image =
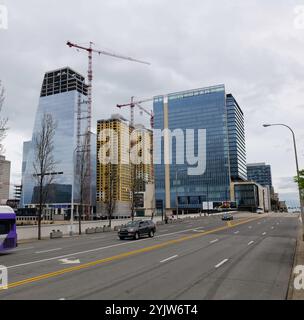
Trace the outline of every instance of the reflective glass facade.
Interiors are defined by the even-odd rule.
[[[247,170],[246,151],[245,138],[244,117],[243,113],[241,109],[235,99],[231,94],[228,94],[226,102],[227,106],[227,117],[228,129],[229,149],[230,161],[231,179],[234,181],[247,181]]]
[[[259,193],[258,186],[254,184],[250,183],[252,184],[245,184],[235,185],[235,200],[239,208],[255,208],[259,207]]]
[[[258,163],[254,164],[248,164],[247,168],[248,176],[248,180],[253,181],[265,187],[267,187],[268,186],[271,190],[272,186],[272,177],[271,166],[264,163]]]
[[[172,94],[168,95],[168,126],[170,130],[181,129],[186,136],[186,129],[206,129],[207,141],[206,170],[202,175],[188,176],[188,170],[189,166],[187,163],[183,164],[176,164],[176,154],[183,152],[186,159],[186,148],[182,151],[176,149],[176,143],[172,142],[172,165],[170,165],[170,182],[171,208],[176,208],[176,200],[178,197],[179,208],[194,208],[201,209],[203,201],[212,201],[217,202],[230,200],[230,167],[226,99],[226,94],[224,85],[206,88]],[[164,146],[162,142],[161,150],[162,164],[155,165],[156,200],[162,200],[165,204],[165,176],[164,153]],[[164,129],[164,97],[160,96],[154,98],[155,129]],[[197,152],[197,136],[195,136],[194,151]]]
[[[61,208],[65,206],[67,207],[71,204],[72,186],[74,181],[74,194],[75,204],[79,199],[79,181],[75,172],[75,151],[77,144],[77,119],[78,99],[80,94],[82,101],[86,101],[87,87],[84,82],[84,77],[83,77],[69,68],[62,69],[50,72],[45,75],[42,87],[41,94],[34,124],[32,141],[35,136],[41,129],[41,119],[45,113],[52,115],[57,125],[54,140],[54,150],[53,155],[56,165],[55,172],[62,172],[64,173],[55,177],[54,183],[51,187],[50,194],[48,201],[49,204],[58,204]],[[23,189],[22,200],[23,206],[25,206],[37,203],[37,195],[35,191],[35,181],[33,178],[34,149],[32,144],[26,143],[23,164]],[[96,135],[92,140],[92,187],[94,190],[96,175]],[[85,123],[81,123],[81,131],[84,133],[86,129]],[[95,199],[95,189],[92,193]]]

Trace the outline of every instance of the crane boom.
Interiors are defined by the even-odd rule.
[[[153,111],[149,111],[145,108],[141,106],[142,103],[149,102],[154,100],[154,98],[150,98],[138,101],[134,101],[134,97],[131,98],[131,103],[119,105],[116,106],[119,108],[130,107],[131,111],[131,126],[134,126],[134,110],[135,106],[139,108],[141,111],[145,113],[151,117],[151,127],[153,130],[154,126],[154,115]]]
[[[148,62],[136,59],[126,56],[114,53],[107,52],[103,50],[96,50],[90,47],[91,48],[88,48],[72,43],[68,41],[67,44],[70,47],[74,47],[78,49],[84,50],[88,52],[92,52],[96,53],[100,55],[105,55],[113,57],[120,59],[128,60],[129,61],[136,62],[148,65],[150,65],[150,63]],[[91,44],[93,44],[92,42]]]
[[[87,105],[87,148],[86,161],[88,169],[88,173],[87,176],[89,193],[88,198],[90,205],[91,203],[91,186],[90,188],[91,182],[91,133],[92,111],[92,95],[93,73],[93,53],[96,53],[100,55],[105,55],[120,59],[126,60],[143,64],[150,65],[150,63],[136,59],[130,57],[108,52],[100,50],[96,50],[92,48],[93,42],[89,42],[89,47],[85,47],[68,41],[66,44],[71,48],[77,48],[75,49],[86,51],[88,54],[88,85],[87,100],[88,98]],[[80,137],[79,129],[81,125],[80,123],[81,115],[80,106],[81,100],[79,97],[78,102],[79,103],[78,110],[78,121],[77,125],[78,129],[77,146],[79,149]]]

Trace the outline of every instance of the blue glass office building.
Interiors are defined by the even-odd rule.
[[[203,202],[220,202],[231,201],[230,188],[232,179],[241,180],[246,179],[246,158],[244,128],[244,121],[241,110],[232,95],[227,95],[224,84],[216,86],[170,94],[166,96],[154,97],[155,129],[163,130],[167,128],[171,130],[182,129],[186,136],[186,129],[206,129],[206,171],[202,174],[192,176],[188,175],[189,164],[176,164],[177,156],[181,152],[177,147],[176,141],[172,139],[172,164],[166,169],[164,162],[164,140],[161,144],[161,156],[162,162],[155,164],[155,186],[157,204],[164,203],[164,208],[169,209],[169,201],[172,211],[178,206],[180,210],[191,211],[201,210]],[[195,136],[194,151],[197,152],[197,136]],[[158,150],[158,142],[155,141],[154,150]],[[155,154],[153,158],[159,158],[159,154]],[[186,159],[186,148],[184,148],[184,156]],[[167,178],[169,170],[170,179]],[[164,101],[168,99],[168,104]]]
[[[79,179],[77,179],[75,160],[75,151],[77,144],[77,114],[79,97],[82,102],[87,101],[87,93],[88,87],[83,76],[68,67],[46,73],[43,81],[39,103],[35,119],[33,131],[32,141],[37,133],[41,130],[41,120],[44,114],[51,114],[57,126],[54,141],[54,150],[53,155],[56,165],[55,172],[62,172],[63,174],[57,175],[50,189],[48,200],[49,207],[65,209],[69,208],[71,204],[72,188],[74,182],[74,199],[76,204],[79,199]],[[33,177],[34,148],[31,142],[27,142],[24,147],[23,172],[23,185],[22,202],[23,206],[29,206],[37,204],[37,194]],[[96,136],[92,137],[92,171],[91,194],[95,195],[96,163]],[[86,128],[85,120],[81,120],[81,132],[85,134]]]
[[[228,134],[229,146],[230,165],[231,179],[234,181],[247,181],[247,169],[246,152],[245,135],[244,120],[244,116],[243,112],[235,99],[232,94],[228,94],[226,99],[227,113]]]
[[[269,187],[271,191],[273,186],[272,179],[272,177],[271,166],[264,163],[255,163],[253,164],[248,164],[247,166],[248,176],[248,180],[253,181],[265,187]]]

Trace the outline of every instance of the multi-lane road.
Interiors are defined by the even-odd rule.
[[[300,217],[290,214],[269,214],[260,216],[251,214],[237,214],[233,223],[222,222],[219,216],[183,221],[182,223],[160,226],[154,239],[142,239],[138,241],[120,241],[115,233],[109,233],[21,244],[16,251],[0,256],[0,264],[8,267],[9,279],[9,289],[0,291],[0,300],[21,299],[49,299],[56,300],[83,299],[124,300],[151,299],[155,300],[196,299],[285,299],[292,270]]]

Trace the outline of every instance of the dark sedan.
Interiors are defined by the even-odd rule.
[[[129,238],[137,240],[144,236],[154,237],[156,231],[156,227],[154,223],[151,221],[132,221],[134,222],[130,222],[125,226],[120,229],[118,233],[119,238],[122,240]]]
[[[225,221],[230,221],[234,220],[234,219],[233,215],[229,213],[225,213],[222,217],[222,220]]]

